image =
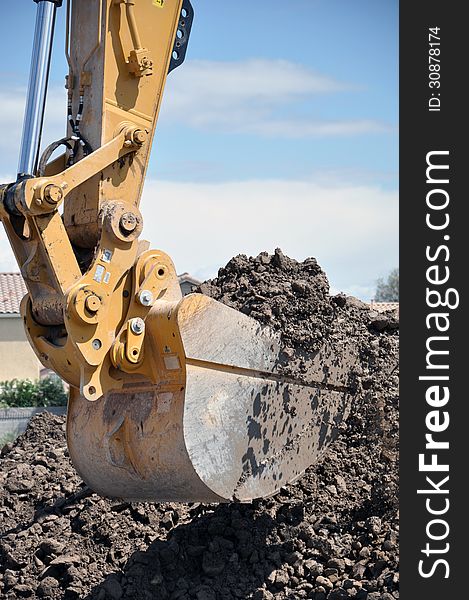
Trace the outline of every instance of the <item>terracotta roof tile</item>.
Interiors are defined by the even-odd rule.
[[[378,311],[378,312],[395,311],[399,314],[399,302],[381,302],[371,301],[370,305],[372,309]]]
[[[0,273],[0,314],[19,314],[20,310],[20,304],[22,299],[27,292],[23,279],[19,273]]]

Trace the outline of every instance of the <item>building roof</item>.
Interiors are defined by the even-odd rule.
[[[19,273],[0,273],[0,315],[19,314],[20,310],[20,304],[22,299],[27,292],[23,279]]]
[[[203,282],[195,278],[188,273],[186,272],[185,272],[180,275],[178,275],[178,279],[180,284],[187,282],[193,285],[199,285]]]
[[[372,309],[377,311],[378,312],[395,311],[399,312],[399,302],[381,302],[371,301],[370,305]]]

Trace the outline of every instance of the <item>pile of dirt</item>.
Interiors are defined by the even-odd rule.
[[[82,483],[71,465],[66,448],[64,419],[45,413],[34,418],[23,435],[0,452],[0,597],[13,598],[151,599],[166,600],[296,599],[333,600],[345,599],[392,600],[398,597],[398,513],[396,504],[398,480],[398,324],[394,314],[378,314],[358,300],[341,295],[330,298],[327,278],[314,259],[299,263],[276,251],[273,256],[263,253],[256,258],[236,257],[220,270],[218,278],[203,285],[201,291],[281,331],[285,353],[300,362],[326,340],[353,337],[360,359],[352,412],[341,433],[319,464],[309,469],[299,481],[283,488],[275,497],[247,504],[213,505],[191,504],[132,504],[100,498]]]
[[[314,354],[326,345],[331,348],[339,348],[345,345],[353,346],[360,359],[353,371],[354,375],[362,379],[368,368],[366,357],[370,342],[375,334],[393,334],[399,328],[395,313],[382,314],[370,310],[369,306],[357,299],[340,294],[331,297],[327,276],[313,257],[299,262],[284,255],[278,248],[273,255],[263,252],[254,258],[241,255],[232,258],[225,267],[219,270],[218,277],[202,284],[197,290],[249,316],[279,332],[282,339],[284,370],[295,378],[301,378],[301,374],[307,371]],[[396,365],[396,358],[393,354],[388,364]]]
[[[287,257],[277,248],[273,256],[265,252],[255,258],[239,255],[230,260],[226,267],[220,269],[217,278],[200,285],[198,291],[230,306],[281,332],[285,345],[293,348],[317,350],[322,340],[331,332],[334,321],[334,309],[329,300],[329,284],[326,276],[313,257],[301,263]]]

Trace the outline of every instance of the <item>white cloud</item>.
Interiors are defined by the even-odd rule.
[[[186,270],[202,278],[211,276],[234,255],[241,253],[255,255],[264,250],[272,251],[278,245],[287,254],[298,259],[315,256],[326,270],[334,287],[358,294],[364,298],[372,297],[376,279],[398,264],[398,193],[370,186],[327,186],[301,181],[254,181],[212,184],[161,182],[150,181],[146,184],[142,205],[145,222],[144,236],[155,246],[171,254],[179,272]]]
[[[302,102],[319,95],[341,93],[357,89],[314,71],[302,65],[284,60],[248,59],[234,62],[194,60],[185,62],[183,71],[171,75],[168,79],[161,115],[161,122],[170,124],[177,122],[192,128],[212,132],[250,134],[268,137],[295,138],[327,136],[345,136],[386,131],[391,129],[389,125],[370,119],[347,119],[325,120],[317,116],[313,117],[295,116],[295,108]],[[26,89],[19,87],[0,90],[0,127],[9,134],[0,138],[0,151],[11,151],[13,146],[19,148],[23,120]],[[65,130],[66,92],[61,86],[51,86],[48,95],[43,139],[48,141],[60,138]]]
[[[319,94],[344,92],[352,88],[299,64],[283,60],[251,59],[237,62],[189,61],[184,65],[184,71],[168,78],[166,97],[161,113],[163,122],[178,122],[193,128],[226,133],[239,133],[283,137],[337,136],[379,132],[389,130],[389,126],[373,120],[342,119],[327,121],[316,118],[297,117],[285,119],[282,115],[282,110]]]
[[[372,298],[376,278],[386,274],[398,263],[398,193],[370,186],[328,186],[300,181],[253,181],[211,184],[170,182],[147,180],[142,203],[145,226],[143,237],[151,241],[152,246],[164,250],[174,259],[178,272],[188,271],[201,278],[212,276],[233,256],[239,253],[255,255],[264,250],[273,251],[278,245],[287,254],[299,260],[314,255],[326,271],[335,290],[343,290],[366,299]],[[0,236],[0,270],[18,270],[3,232]]]
[[[251,124],[250,128],[252,132],[269,137],[299,138],[329,136],[342,136],[357,135],[369,133],[377,133],[391,131],[390,127],[376,121],[368,120],[342,121],[319,121],[287,120],[273,120],[271,121],[261,121]]]

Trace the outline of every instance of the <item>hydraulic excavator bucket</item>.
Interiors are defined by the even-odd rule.
[[[71,457],[82,477],[95,490],[104,495],[139,500],[224,502],[271,495],[314,463],[335,434],[350,407],[351,393],[349,383],[356,357],[348,346],[330,346],[307,358],[298,378],[286,366],[280,336],[252,319],[199,293],[182,298],[174,266],[167,254],[150,250],[138,239],[144,225],[138,208],[167,74],[183,62],[194,14],[190,0],[71,0],[67,1],[68,128],[66,137],[49,145],[40,157],[39,149],[55,17],[62,0],[38,0],[35,40],[18,179],[0,187],[0,215],[28,289],[21,309],[29,340],[42,364],[58,373],[71,386],[67,430]],[[65,153],[51,161],[52,153],[61,145]]]
[[[91,488],[104,495],[134,500],[223,502],[236,500],[245,501],[274,494],[282,486],[296,478],[317,459],[336,433],[350,406],[349,375],[356,358],[345,348],[317,353],[309,368],[300,381],[284,377],[279,373],[282,362],[279,336],[252,319],[214,300],[199,294],[192,294],[177,302],[157,302],[147,320],[153,353],[152,358],[158,366],[162,381],[155,385],[136,380],[121,390],[108,393],[98,402],[90,403],[75,390],[71,391],[67,431],[71,456],[78,471]]]

